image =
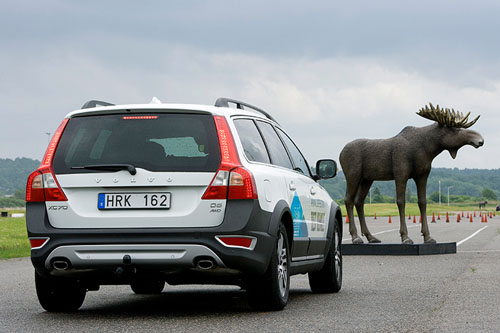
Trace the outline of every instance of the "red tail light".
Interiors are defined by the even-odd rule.
[[[60,138],[69,119],[64,119],[56,131],[50,142],[40,166],[37,170],[30,174],[28,178],[26,192],[26,202],[60,201],[68,201],[56,178],[53,171],[52,164],[55,151],[59,142]]]
[[[229,188],[228,199],[257,199],[256,186],[253,177],[251,173],[245,169],[241,167],[237,167],[231,171],[230,175]]]
[[[44,198],[43,187],[42,174],[37,170],[29,175],[27,183],[26,194],[26,202],[41,202],[45,200]]]
[[[214,116],[214,119],[216,126],[218,136],[221,155],[221,166],[233,167],[241,165],[238,156],[232,135],[225,117],[221,116]]]
[[[257,195],[255,183],[252,174],[247,170],[242,167],[238,156],[233,137],[226,120],[224,116],[214,116],[218,136],[221,155],[221,163],[217,172],[209,186],[202,197],[203,200],[214,199],[257,199]]]

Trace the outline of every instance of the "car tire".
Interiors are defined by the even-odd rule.
[[[309,277],[309,285],[313,293],[336,293],[341,290],[342,282],[342,254],[341,247],[342,237],[338,221],[335,221],[332,241],[323,268],[319,271],[308,273]]]
[[[144,279],[140,279],[135,281],[130,285],[133,292],[140,295],[145,294],[160,294],[163,290],[165,285],[165,281],[159,280]]]
[[[247,295],[248,301],[251,307],[256,310],[274,311],[281,310],[286,306],[289,294],[290,278],[290,248],[286,229],[282,223],[280,223],[279,229],[275,245],[267,271],[261,276],[248,281],[247,290]]]
[[[61,278],[49,277],[44,277],[35,272],[35,283],[36,291],[40,305],[48,312],[70,312],[78,310],[83,303],[86,293],[86,289],[79,284],[77,280],[73,280]]]

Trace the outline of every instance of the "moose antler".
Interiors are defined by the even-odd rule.
[[[442,125],[449,127],[462,128],[468,128],[476,123],[480,116],[478,116],[472,121],[468,123],[468,119],[470,112],[464,117],[463,113],[456,111],[452,109],[445,108],[445,109],[439,107],[438,104],[435,108],[430,102],[428,108],[427,104],[424,108],[421,108],[417,114],[427,119],[435,121]]]

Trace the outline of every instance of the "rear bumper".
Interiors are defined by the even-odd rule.
[[[261,210],[257,200],[235,200],[228,201],[223,223],[217,227],[203,228],[185,228],[103,229],[67,229],[55,228],[50,225],[44,203],[27,203],[27,228],[29,237],[51,237],[42,248],[31,250],[31,260],[37,272],[43,275],[58,273],[53,266],[53,260],[64,258],[69,260],[71,273],[75,274],[80,270],[92,270],[113,271],[122,266],[133,267],[134,269],[167,272],[177,269],[196,269],[196,263],[199,258],[211,258],[218,268],[223,268],[245,274],[263,274],[267,268],[276,237],[268,233],[271,213]],[[257,238],[255,248],[251,250],[224,246],[214,237],[223,235],[245,235]],[[125,261],[123,256],[128,256]]]
[[[205,246],[193,244],[122,244],[108,245],[68,245],[60,246],[51,251],[45,260],[45,269],[51,271],[54,267],[54,262],[66,260],[68,265],[67,269],[73,269],[78,270],[103,267],[117,267],[123,265],[129,265],[161,268],[165,266],[173,267],[184,267],[197,266],[198,261],[203,259],[212,261],[215,267],[226,267],[217,254]]]

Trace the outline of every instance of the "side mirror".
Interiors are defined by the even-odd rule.
[[[315,178],[320,179],[327,179],[332,178],[336,176],[338,170],[337,168],[337,164],[334,160],[328,159],[322,159],[317,161],[316,166],[316,174]]]

